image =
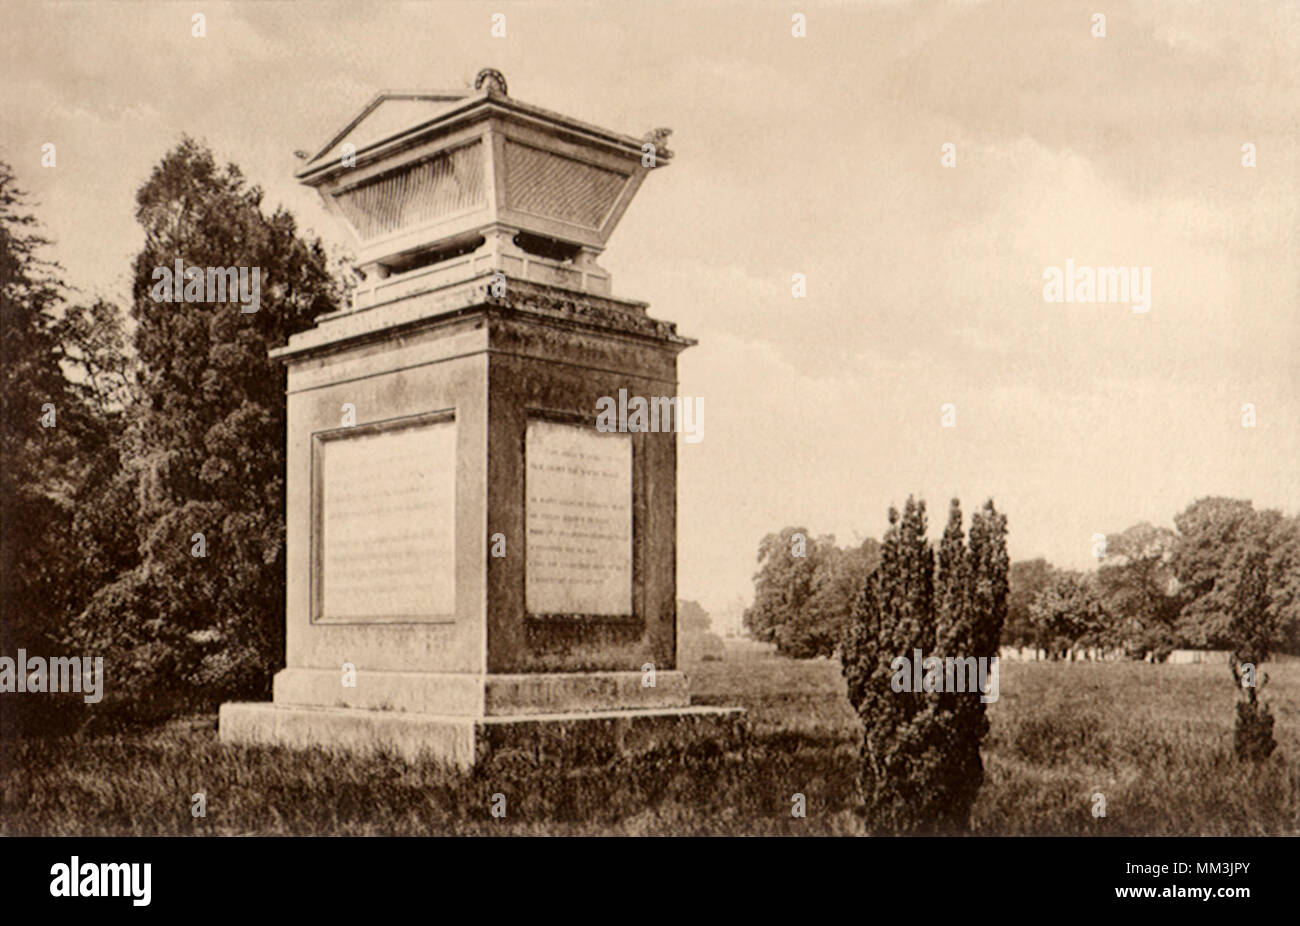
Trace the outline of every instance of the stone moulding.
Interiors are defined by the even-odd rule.
[[[669,345],[678,350],[697,344],[697,340],[677,334],[675,323],[654,319],[647,314],[648,303],[602,297],[506,276],[503,293],[494,292],[494,276],[486,274],[476,279],[402,297],[392,302],[335,315],[322,321],[316,328],[292,336],[287,346],[271,350],[270,357],[296,361],[326,351],[349,347],[366,340],[385,339],[397,330],[429,322],[452,319],[466,312],[487,310],[591,329]]]

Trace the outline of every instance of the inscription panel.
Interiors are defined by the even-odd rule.
[[[456,428],[454,419],[369,429],[320,441],[318,449],[320,514],[317,522],[319,579],[318,622],[407,622],[452,620],[455,612],[455,498]]]
[[[629,433],[601,433],[590,428],[542,420],[529,421],[525,438],[526,608],[531,615],[632,616],[632,445]]]

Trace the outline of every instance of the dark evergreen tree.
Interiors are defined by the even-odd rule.
[[[49,242],[42,234],[9,166],[0,162],[0,461],[0,641],[0,650],[12,656],[17,647],[48,650],[57,630],[54,624],[63,557],[57,554],[58,542],[65,541],[75,490],[74,468],[77,447],[73,436],[77,397],[60,367],[56,329],[64,293],[57,265],[41,257]]]
[[[127,387],[120,318],[115,307],[100,300],[87,307],[67,302],[73,292],[61,281],[61,267],[41,256],[47,244],[9,166],[0,162],[0,652],[15,658],[20,647],[30,655],[49,656],[66,652],[69,616],[81,610],[100,586],[133,561],[129,520],[103,503],[114,484],[118,468],[117,445],[122,432],[122,409]],[[79,720],[83,702],[74,696],[66,698],[4,700],[8,708],[0,719],[3,734],[27,731],[55,732]]]
[[[901,516],[891,508],[879,566],[867,579],[856,602],[841,654],[849,697],[864,727],[862,789],[869,826],[878,832],[929,833],[961,831],[969,826],[970,811],[983,778],[979,746],[989,727],[979,691],[897,691],[893,688],[897,658],[914,660],[916,653],[940,659],[995,658],[1006,611],[1008,561],[1005,546],[1005,520],[990,503],[972,520],[969,544],[963,539],[960,506],[954,500],[937,559],[926,537],[925,503],[909,499]]]
[[[210,152],[187,138],[164,158],[137,194],[137,216],[146,233],[146,245],[135,261],[132,314],[136,321],[135,349],[139,362],[139,401],[131,410],[126,466],[136,486],[138,566],[101,591],[77,624],[81,638],[111,653],[120,675],[130,678],[133,702],[189,694],[204,705],[235,696],[264,697],[283,653],[285,375],[281,364],[266,353],[338,306],[341,294],[320,242],[300,239],[293,217],[282,208],[268,216],[262,210],[262,191],[246,182],[235,165],[219,168]],[[253,313],[230,300],[171,302],[154,299],[157,268],[172,271],[179,259],[184,267],[243,268],[260,273],[260,303]]]

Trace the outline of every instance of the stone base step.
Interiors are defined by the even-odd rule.
[[[270,703],[224,703],[219,710],[219,738],[224,743],[315,747],[365,752],[387,747],[410,760],[426,756],[461,770],[486,763],[492,756],[515,752],[541,763],[571,765],[600,764],[615,758],[659,748],[679,748],[703,741],[716,742],[720,748],[739,748],[747,731],[743,708],[692,706],[663,709],[601,711],[523,716],[465,717],[351,708],[293,706]]]

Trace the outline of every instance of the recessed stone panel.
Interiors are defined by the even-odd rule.
[[[630,434],[599,432],[590,427],[536,419],[528,422],[525,442],[526,582],[526,605],[529,615],[632,617],[632,447]]]
[[[318,441],[318,622],[388,622],[452,620],[455,609],[455,505],[456,421],[445,418],[439,420],[363,427]]]

